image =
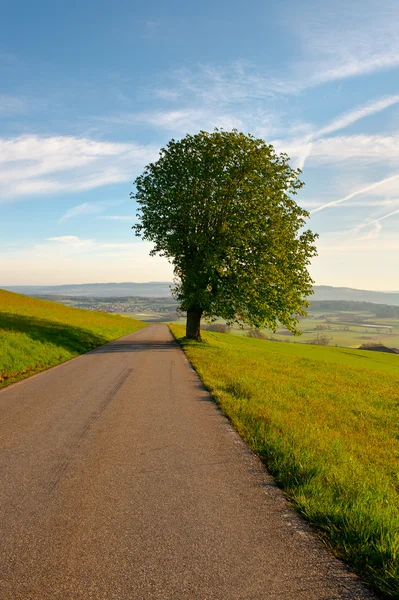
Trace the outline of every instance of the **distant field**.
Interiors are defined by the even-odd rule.
[[[399,319],[391,318],[377,318],[370,312],[350,312],[340,311],[328,312],[324,311],[318,312],[309,311],[308,316],[300,320],[298,328],[302,335],[296,336],[292,335],[285,328],[279,327],[275,333],[265,329],[261,331],[270,339],[281,342],[287,342],[299,344],[305,344],[316,343],[318,338],[322,343],[324,338],[325,345],[356,348],[366,343],[381,343],[385,346],[399,348]],[[235,325],[229,332],[234,335],[243,336],[247,335],[247,329],[242,329]],[[185,319],[173,320],[177,324],[183,324]],[[225,323],[222,319],[216,323]]]
[[[346,561],[379,592],[390,598],[399,599],[399,356],[365,351],[296,344],[283,344],[228,335],[204,332],[202,344],[183,340],[184,328],[178,325],[169,326],[181,343],[188,357],[208,388],[244,439],[263,459],[271,472],[300,513],[315,526],[337,555]]]
[[[319,335],[323,335],[328,338],[328,345],[337,346],[357,347],[366,343],[381,343],[389,347],[399,347],[399,319],[389,318],[377,318],[373,314],[365,312],[350,312],[338,311],[329,313],[330,312],[309,312],[308,316],[301,320],[298,328],[303,334],[298,337],[294,337],[281,327],[276,333],[266,332],[269,336],[274,336],[281,341],[290,341],[302,343],[309,343]]]
[[[277,341],[299,343],[312,343],[318,339],[329,346],[358,347],[365,343],[381,343],[389,347],[399,347],[399,307],[360,302],[332,301],[317,301],[310,307],[308,316],[300,321],[298,328],[302,335],[293,337],[284,327],[279,327],[276,333],[266,330],[262,331],[269,338]],[[177,314],[177,302],[171,298],[129,297],[98,297],[48,296],[48,298],[72,307],[108,312],[115,314],[119,314],[148,322],[153,321],[183,324],[186,318]],[[396,313],[395,317],[385,318],[377,317],[371,310],[381,311],[384,306]],[[234,335],[246,335],[246,330],[235,325],[230,332]],[[347,305],[352,310],[342,310],[341,306]],[[222,319],[216,323],[225,323]]]
[[[142,322],[105,313],[70,308],[55,302],[36,299],[6,291],[0,289],[0,387],[12,382],[60,363],[90,350],[111,340],[127,334],[145,326]]]

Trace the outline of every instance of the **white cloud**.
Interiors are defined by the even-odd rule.
[[[30,135],[9,139],[0,139],[0,199],[14,198],[19,196],[91,189],[112,183],[130,180],[149,162],[157,158],[158,150],[152,146],[142,146],[133,143],[127,144],[108,142],[100,142],[93,140],[68,136],[46,137]]]
[[[81,204],[75,206],[66,211],[59,220],[58,222],[63,223],[73,218],[78,216],[91,215],[99,214],[105,211],[109,208],[120,204],[120,202],[106,201],[96,203],[94,202],[85,202]]]
[[[47,241],[51,242],[55,242],[61,244],[74,248],[93,247],[95,241],[88,239],[84,240],[76,236],[70,235],[63,236],[53,237],[47,238]]]
[[[374,135],[355,135],[349,136],[334,137],[318,140],[313,145],[311,155],[312,160],[318,161],[339,162],[356,159],[371,162],[380,162],[385,163],[388,161],[397,163],[399,156],[399,135],[390,136]]]

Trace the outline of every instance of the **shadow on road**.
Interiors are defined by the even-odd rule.
[[[124,342],[110,343],[95,349],[90,353],[107,353],[130,352],[141,352],[151,350],[158,350],[165,351],[173,349],[176,349],[177,345],[175,341],[128,341]]]

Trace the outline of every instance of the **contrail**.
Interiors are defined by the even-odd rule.
[[[343,198],[330,202],[318,207],[312,211],[310,211],[310,214],[313,214],[325,209],[326,208],[340,204],[356,196],[361,195],[374,189],[386,183],[394,180],[399,178],[399,175],[395,175],[390,177],[389,177],[374,183],[368,186],[354,192],[348,195]]]
[[[365,223],[363,223],[360,225],[349,231],[358,231],[363,228],[367,227],[371,225],[376,224],[383,220],[395,215],[399,213],[399,209],[396,210],[390,213],[372,221]]]
[[[363,118],[381,111],[394,105],[399,102],[399,94],[384,97],[376,101],[365,105],[352,111],[345,113],[329,124],[322,128],[317,133],[317,138],[327,133],[331,133],[344,128],[353,123],[354,123]]]
[[[317,141],[327,134],[335,132],[345,128],[349,125],[354,123],[363,118],[372,115],[392,106],[399,103],[399,94],[387,96],[343,114],[328,124],[312,134],[310,134],[304,138],[304,149],[298,165],[303,170],[304,165],[312,150],[312,142]]]

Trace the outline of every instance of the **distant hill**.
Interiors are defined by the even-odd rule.
[[[346,312],[353,313],[366,312],[374,314],[378,318],[399,319],[399,305],[387,305],[380,303],[372,302],[374,303],[359,301],[337,300],[328,300],[320,301],[311,299],[309,310],[313,312]]]
[[[171,297],[171,292],[170,287],[174,284],[167,282],[157,282],[139,283],[129,282],[117,283],[112,282],[108,283],[78,284],[69,284],[53,286],[0,286],[4,289],[26,295],[31,296],[69,296],[92,297],[129,297],[133,296],[144,297]]]
[[[52,286],[2,286],[3,289],[31,296],[54,296],[109,297],[145,297],[150,298],[171,297],[171,282],[157,282],[139,283],[131,282],[111,283],[75,284]],[[314,301],[339,300],[356,301],[399,306],[399,292],[382,292],[330,286],[314,286],[315,293],[310,299]]]
[[[364,290],[360,290],[351,288],[327,286],[314,286],[314,295],[310,297],[310,302],[319,301],[344,300],[348,301],[365,302],[395,306],[399,306],[399,292],[383,292]]]

